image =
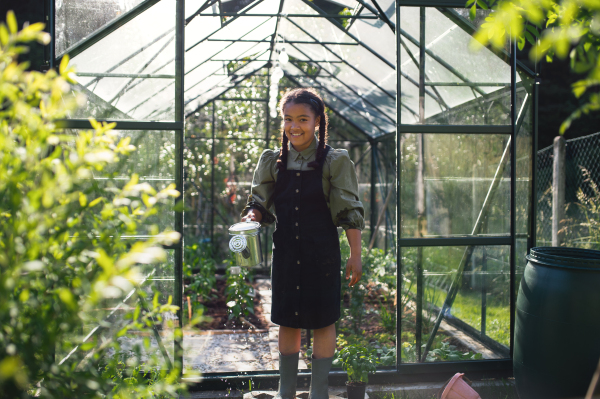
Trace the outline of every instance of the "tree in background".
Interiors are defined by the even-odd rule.
[[[113,178],[117,173],[109,168],[136,151],[129,138],[120,138],[111,125],[102,125],[92,121],[93,131],[57,131],[53,122],[75,108],[78,99],[69,94],[73,70],[67,69],[68,59],[64,58],[58,72],[26,72],[27,65],[17,63],[16,57],[27,50],[26,43],[37,41],[46,44],[50,41],[41,23],[29,25],[19,32],[14,14],[9,12],[5,24],[0,22],[0,396],[14,398],[36,396],[50,398],[91,397],[177,397],[181,364],[172,363],[173,351],[161,353],[150,337],[160,328],[163,339],[167,339],[165,332],[173,331],[174,307],[164,293],[140,284],[167,262],[163,245],[171,245],[179,240],[179,233],[159,230],[147,222],[179,194],[171,184],[159,192],[135,175],[124,181]],[[145,241],[126,240],[144,226],[152,238]],[[94,176],[106,176],[101,183]]]
[[[574,73],[586,75],[583,79],[576,81],[572,86],[572,90],[577,99],[587,96],[587,100],[570,115],[561,125],[559,133],[563,134],[574,120],[585,114],[600,110],[600,95],[597,90],[600,85],[600,0],[468,0],[466,4],[471,10],[471,17],[474,19],[477,8],[493,10],[474,36],[473,47],[489,45],[498,51],[504,47],[508,38],[516,40],[520,50],[524,49],[528,41],[531,45],[530,56],[532,60],[539,61],[544,58],[550,63],[556,57],[563,59],[569,58],[571,69]]]

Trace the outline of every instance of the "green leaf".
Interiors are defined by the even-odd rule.
[[[59,288],[58,293],[59,297],[64,304],[72,310],[76,309],[76,304],[75,299],[72,293],[66,288]]]
[[[533,35],[537,38],[539,38],[540,35],[536,27],[532,25],[527,25],[526,29]]]
[[[95,347],[95,343],[93,342],[86,342],[80,346],[80,349],[83,351],[87,351],[94,348]]]
[[[471,20],[475,20],[476,16],[476,12],[477,8],[476,4],[472,4],[474,5],[470,8],[469,15]]]
[[[64,74],[67,69],[70,59],[68,54],[65,54],[62,59],[59,66],[59,72],[60,74]]]
[[[531,45],[535,45],[536,43],[536,39],[534,38],[532,34],[526,31],[525,33],[524,31],[525,37],[527,40]],[[522,51],[522,48],[521,49]]]
[[[477,5],[484,10],[488,10],[489,9],[487,4],[482,0],[477,0]]]
[[[11,34],[16,34],[18,31],[18,26],[15,14],[11,9],[7,13],[6,22],[8,26],[8,28]]]
[[[522,51],[524,49],[525,45],[526,42],[525,37],[521,36],[517,38],[517,43],[518,49]]]
[[[0,43],[4,46],[8,44],[9,40],[10,40],[8,31],[5,25],[4,24],[0,24]]]
[[[465,8],[467,8],[471,6],[475,3],[476,0],[468,0],[465,5]]]
[[[90,208],[95,206],[96,205],[104,199],[103,197],[98,197],[100,198],[97,198],[90,202],[89,205]]]
[[[87,198],[85,194],[81,192],[79,194],[79,202],[81,207],[85,207],[87,203]]]

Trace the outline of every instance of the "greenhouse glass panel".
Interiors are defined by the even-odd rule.
[[[135,146],[135,150],[126,156],[122,156],[114,163],[108,164],[103,171],[94,173],[90,189],[96,198],[103,197],[110,201],[114,199],[113,188],[121,189],[130,182],[133,175],[137,175],[140,183],[147,183],[157,191],[167,188],[171,184],[175,183],[175,133],[171,131],[136,131],[114,130],[116,137],[116,142],[129,138],[131,145]],[[146,239],[151,234],[151,226],[157,226],[159,231],[174,230],[175,213],[173,210],[162,209],[162,211],[148,217],[142,226],[137,226],[138,236],[132,236],[127,239]],[[71,134],[78,134],[78,130],[69,130]],[[167,209],[170,205],[164,205]]]
[[[288,17],[289,21],[300,29],[308,32],[321,42],[347,43],[353,41],[349,36],[333,24],[335,23],[319,16],[318,6],[306,2],[298,1],[286,1],[284,4],[282,14],[293,14],[314,15],[314,18],[304,18]],[[287,32],[282,33],[285,37]]]
[[[56,53],[60,54],[67,51],[67,49],[86,38],[123,14],[135,8],[139,4],[144,0],[124,0],[117,2],[110,0],[53,0],[55,3],[55,27],[56,31],[55,48]]]
[[[401,233],[402,237],[433,237],[509,235],[510,183],[509,137],[505,135],[403,134],[401,140],[403,144],[401,206],[403,219]],[[423,214],[423,221],[419,222],[419,213]],[[422,172],[418,173],[422,164]]]
[[[419,82],[422,72],[425,82],[424,122],[429,124],[496,125],[510,125],[510,66],[506,54],[496,54],[487,48],[474,48],[471,35],[474,31],[468,32],[462,26],[472,26],[471,22],[454,9],[438,8],[427,8],[422,22],[419,7],[401,7],[402,23],[400,30],[400,45],[402,85],[403,124],[423,123],[418,116],[419,102]],[[421,57],[421,38],[424,42],[425,60],[423,69],[419,65]],[[420,29],[424,23],[424,31]]]
[[[85,337],[84,342],[96,339],[100,341],[112,337],[120,330],[131,323],[130,318],[123,317],[138,307],[142,311],[146,312],[153,308],[153,301],[157,301],[160,306],[171,302],[175,292],[174,265],[174,250],[166,250],[166,258],[164,262],[152,265],[139,265],[138,276],[135,280],[136,284],[130,291],[122,293],[112,298],[108,297],[104,298],[97,308],[81,312],[83,328],[80,334]],[[127,335],[116,338],[120,347],[120,352],[116,353],[112,349],[106,352],[108,357],[118,356],[120,360],[125,362],[131,358],[135,358],[143,363],[148,362],[150,358],[159,357],[174,362],[175,338],[175,329],[179,324],[174,313],[166,312],[155,318],[151,334],[138,332],[135,328],[130,328]],[[76,348],[71,352],[56,352],[57,360],[66,361]],[[74,342],[80,342],[78,337]]]
[[[162,0],[82,51],[73,56],[70,63],[78,73],[76,90],[87,96],[87,102],[70,117],[83,119],[90,117],[101,119],[174,120],[175,76],[174,60],[175,54],[175,18],[164,19],[164,15],[174,14],[175,0]]]
[[[510,281],[509,246],[479,246],[451,247],[424,247],[402,248],[402,262],[405,276],[402,291],[403,305],[410,310],[403,313],[402,319],[401,354],[403,363],[451,361],[462,361],[505,358],[509,357],[510,318],[509,293]],[[457,339],[459,332],[467,334],[473,338],[467,346],[464,340]],[[436,319],[441,313],[444,317],[436,332]]]
[[[389,26],[380,20],[356,20],[352,25],[350,32],[360,39],[366,45],[383,58],[390,64],[395,65],[395,51],[390,50],[395,48],[395,36]],[[365,13],[364,15],[369,15]]]

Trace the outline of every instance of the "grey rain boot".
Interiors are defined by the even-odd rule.
[[[278,391],[274,399],[291,399],[295,398],[296,394],[297,376],[298,370],[299,352],[291,355],[283,355],[279,352],[279,365],[280,379]]]
[[[328,386],[328,375],[332,365],[333,357],[325,358],[318,359],[312,358],[312,370],[311,383],[309,393],[309,399],[329,399]]]

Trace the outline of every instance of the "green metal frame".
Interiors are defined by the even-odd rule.
[[[327,104],[330,110],[365,136],[364,140],[344,140],[371,144],[370,152],[373,160],[371,168],[371,228],[375,224],[377,215],[376,202],[376,182],[380,177],[375,163],[378,159],[377,142],[396,137],[396,160],[401,156],[400,138],[403,133],[451,134],[491,134],[510,135],[511,143],[515,143],[518,124],[516,105],[516,68],[534,77],[538,76],[516,60],[516,44],[510,44],[511,83],[479,83],[470,81],[428,49],[421,51],[419,62],[413,60],[421,69],[419,81],[413,80],[408,83],[419,86],[421,97],[429,95],[444,107],[443,100],[434,88],[442,86],[461,86],[473,88],[482,95],[486,94],[477,87],[507,87],[511,93],[511,125],[420,125],[403,124],[399,117],[403,105],[397,97],[377,84],[359,69],[335,53],[328,45],[344,45],[361,46],[392,69],[400,64],[400,48],[404,45],[403,38],[422,48],[423,40],[416,40],[400,28],[401,7],[408,6],[430,7],[464,7],[464,1],[446,0],[398,0],[396,6],[396,20],[391,22],[376,0],[356,0],[374,15],[343,16],[325,13],[308,0],[302,0],[318,14],[282,14],[284,0],[280,0],[278,13],[269,14],[253,14],[249,12],[263,0],[255,1],[237,14],[194,14],[185,20],[184,0],[176,0],[175,55],[175,75],[137,74],[111,74],[118,65],[103,74],[84,73],[80,76],[99,78],[105,77],[173,79],[175,86],[175,120],[163,122],[128,120],[105,120],[118,123],[116,129],[131,130],[166,130],[175,132],[176,158],[175,184],[181,193],[184,189],[183,151],[185,140],[185,119],[209,103],[213,103],[213,139],[215,134],[214,113],[214,101],[254,101],[267,103],[269,99],[224,98],[223,95],[262,69],[271,68],[280,19],[285,18],[313,41],[284,41],[300,51],[296,44],[320,44],[336,57],[336,61],[314,60],[301,51],[306,58],[315,63],[333,62],[343,64],[367,80],[382,95],[396,99],[396,120],[331,73],[322,77],[334,79],[380,113],[380,117],[385,118],[395,123],[395,132],[386,132],[374,137],[365,131],[331,104]],[[185,54],[204,41],[235,41],[210,38],[239,17],[277,17],[275,33],[261,40],[240,40],[258,43],[270,43],[268,61],[243,76],[235,76],[230,86],[225,87],[195,110],[186,114],[184,98]],[[458,362],[403,364],[398,356],[395,368],[378,370],[369,380],[373,383],[410,382],[444,379],[458,371],[467,372],[474,377],[510,376],[512,369],[512,359]],[[514,330],[515,292],[515,251],[517,235],[515,231],[515,200],[516,168],[512,167],[511,174],[510,234],[506,236],[480,236],[421,238],[397,238],[395,250],[398,255],[404,247],[498,245],[510,246],[511,300],[511,358]],[[381,20],[396,34],[396,66],[353,35],[339,23],[339,18],[357,20]],[[264,387],[275,386],[278,379],[278,371],[212,373],[205,374],[194,388],[201,389],[247,388],[250,379]],[[146,0],[56,57],[51,51],[51,66],[66,52],[75,57],[161,0]],[[326,18],[354,42],[323,42],[297,24],[292,18]],[[195,18],[206,16],[231,16],[221,27],[186,48],[184,42],[185,26]],[[424,82],[424,54],[433,58],[460,79],[461,83],[445,82]],[[174,304],[179,307],[177,318],[182,321],[182,292],[183,242],[172,247],[175,253],[175,283]],[[539,86],[537,80],[534,85],[532,102],[534,134],[532,150],[533,174],[531,185],[535,188],[535,157],[537,153],[537,113]],[[358,115],[366,119],[364,115],[325,86],[298,68],[304,74],[299,76],[330,95]],[[87,119],[71,119],[56,122],[59,128],[87,129],[92,127]],[[402,179],[400,162],[396,162],[396,207],[399,211]],[[183,364],[182,334],[177,333],[175,343],[175,364]],[[346,377],[344,372],[333,370],[329,380],[333,385],[342,384]],[[531,218],[528,235],[528,249],[535,245],[535,219]],[[177,212],[174,229],[183,234],[184,215]],[[398,261],[397,286],[400,291],[403,283],[401,257],[397,256]],[[397,351],[401,348],[401,315],[397,315]],[[511,166],[516,163],[516,146],[511,145],[510,152]],[[531,191],[531,215],[535,215],[535,191]],[[301,371],[298,382],[306,382],[311,374]],[[397,93],[401,93],[401,71],[397,71]],[[296,77],[286,74],[287,79],[300,86],[304,85]],[[271,138],[268,126],[264,136],[267,146]],[[401,226],[401,213],[396,213],[396,225]],[[460,27],[465,30],[473,28],[463,22]],[[49,7],[51,15],[49,20],[53,22],[53,7]],[[220,51],[208,58],[213,62]]]

